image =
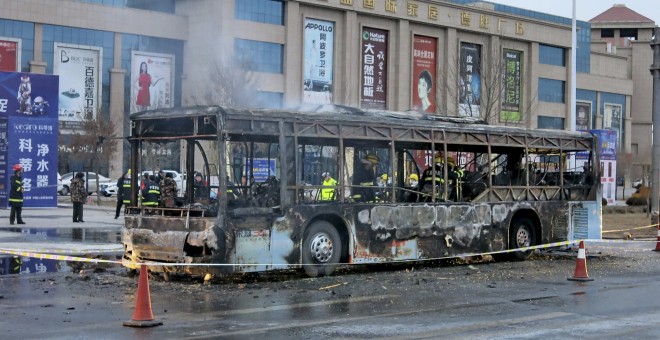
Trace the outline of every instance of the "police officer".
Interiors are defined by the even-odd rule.
[[[149,207],[157,207],[159,203],[160,197],[160,188],[158,184],[154,175],[149,175],[145,187],[143,194],[142,206]]]
[[[121,212],[121,208],[124,202],[123,199],[124,192],[123,187],[124,181],[128,173],[124,173],[118,180],[116,185],[117,187],[117,196],[116,213],[114,219],[118,218]],[[130,168],[129,171],[130,173]]]
[[[324,188],[321,189],[321,200],[326,201],[336,200],[335,194],[336,190],[337,182],[330,174],[329,172],[325,172],[322,174],[323,178],[323,182],[322,184]]]
[[[10,224],[13,225],[16,219],[17,224],[25,224],[23,220],[21,215],[23,203],[23,195],[22,166],[19,164],[15,164],[13,167],[14,173],[10,179],[10,185],[9,202],[11,207],[10,216]]]

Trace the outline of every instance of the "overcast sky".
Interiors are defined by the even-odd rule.
[[[660,2],[656,0],[576,0],[576,17],[578,20],[587,21],[600,14],[610,8],[615,4],[622,4],[640,14],[654,21],[656,25],[660,25]],[[572,18],[572,0],[489,0],[489,1],[502,4],[561,16],[563,17]]]

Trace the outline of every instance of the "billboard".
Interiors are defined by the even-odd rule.
[[[334,33],[334,23],[315,19],[305,19],[304,36],[303,97],[303,103],[332,104],[332,97]]]
[[[8,72],[18,71],[20,68],[20,41],[15,39],[9,38],[0,38],[0,71],[10,71]]]
[[[602,186],[603,197],[607,200],[608,204],[613,204],[615,200],[616,184],[617,153],[618,147],[618,132],[614,130],[590,130],[597,136],[600,143],[599,153],[601,177],[600,179]]]
[[[500,119],[503,122],[511,121],[516,122],[520,122],[522,119],[521,108],[521,85],[522,57],[523,53],[519,51],[504,49],[503,54],[504,70],[502,108]]]
[[[53,71],[59,76],[60,85],[58,117],[60,121],[77,122],[83,121],[86,117],[94,118],[100,108],[101,98],[101,78],[102,48],[89,46],[71,45],[55,43]]]
[[[604,103],[603,128],[604,129],[612,130],[616,131],[621,138],[622,114],[622,106],[618,104]]]
[[[436,57],[437,45],[437,39],[435,38],[416,35],[413,38],[413,55],[412,62],[413,66],[412,93],[412,98],[413,110],[433,114],[436,110],[436,93],[437,79],[436,75],[437,63]]]
[[[367,109],[387,109],[387,58],[388,32],[384,30],[364,27],[361,36],[361,49],[362,53],[361,70],[361,87],[362,91],[361,100],[361,107]]]
[[[459,76],[459,116],[480,117],[480,103],[481,75],[480,70],[481,46],[476,44],[462,42],[460,45]]]
[[[591,111],[592,103],[589,101],[576,101],[576,123],[575,125],[576,131],[585,131],[591,129],[591,115],[592,109]]]
[[[59,84],[58,76],[52,75],[12,72],[0,72],[0,206],[6,208],[8,204],[8,191],[10,178],[13,173],[12,166],[17,163],[23,166],[24,207],[57,207],[57,181],[58,119],[57,115]]]
[[[173,106],[174,81],[174,73],[175,59],[174,55],[149,53],[145,52],[133,51],[131,62],[131,81],[130,112],[132,113],[152,109],[165,108],[169,108]]]

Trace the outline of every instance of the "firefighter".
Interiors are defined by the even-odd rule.
[[[336,191],[337,181],[331,176],[329,172],[324,172],[322,175],[323,179],[324,179],[322,184],[324,188],[321,191],[321,200],[326,201],[336,200]]]
[[[442,152],[438,152],[434,158],[434,165],[428,168],[423,172],[420,185],[424,194],[429,199],[433,189],[434,184],[436,187],[436,193],[441,200],[445,200],[444,193],[444,189],[443,184],[445,183],[444,174],[444,156]],[[447,169],[448,183],[450,187],[450,198],[455,199],[460,198],[460,183],[463,176],[463,170],[456,167],[453,157],[448,157],[447,162]],[[435,178],[435,185],[433,182]]]
[[[142,206],[147,207],[156,207],[159,205],[160,195],[161,194],[159,185],[156,181],[156,177],[153,175],[149,175],[146,183],[145,184],[145,188],[143,192]]]
[[[117,189],[121,190],[121,192],[122,200],[123,204],[127,206],[131,203],[132,197],[131,175],[131,169],[128,169],[123,181],[122,187]]]
[[[374,154],[368,154],[360,160],[364,167],[356,167],[356,169],[353,178],[353,185],[358,187],[353,188],[353,193],[352,198],[359,202],[373,202],[375,199],[377,188],[377,180],[376,169],[379,162],[379,157]]]
[[[23,203],[23,189],[22,172],[23,168],[20,164],[16,164],[13,166],[14,174],[10,179],[10,184],[9,203],[11,207],[10,216],[10,224],[13,225],[16,219],[17,224],[25,224],[23,220],[21,215]]]

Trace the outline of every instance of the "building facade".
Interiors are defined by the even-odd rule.
[[[424,111],[436,115],[480,117],[492,123],[536,128],[567,129],[571,126],[570,70],[571,28],[569,19],[485,2],[462,1],[344,0],[193,0],[147,1],[115,0],[5,0],[0,13],[0,40],[20,42],[20,57],[16,71],[56,74],[57,52],[64,48],[100,51],[102,71],[99,112],[114,123],[117,136],[127,136],[129,114],[143,108],[210,103],[275,107],[330,103],[375,109]],[[648,129],[650,120],[638,112],[650,107],[650,93],[639,101],[649,101],[649,106],[634,104],[637,100],[636,76],[651,78],[647,66],[631,65],[630,55],[597,50],[590,23],[579,22],[576,128],[581,129],[614,129],[619,132],[620,150],[625,156],[651,148],[632,136]],[[147,81],[140,74],[142,61],[152,62],[157,74],[150,74],[150,85],[160,78],[159,89],[150,92],[152,98],[146,107],[139,95],[140,83]],[[126,143],[117,142],[123,146],[107,167],[110,176],[118,177],[127,164]],[[155,163],[173,162],[177,147],[167,146],[154,151]],[[62,121],[62,150],[76,125]],[[160,167],[175,168],[180,164],[167,163]]]

